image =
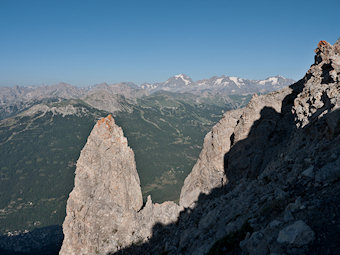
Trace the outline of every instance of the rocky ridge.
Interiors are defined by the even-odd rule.
[[[71,101],[71,103],[64,106],[51,106],[44,104],[38,104],[33,106],[26,111],[20,114],[23,116],[33,116],[36,114],[44,115],[49,112],[51,112],[53,116],[54,115],[58,115],[58,114],[64,117],[68,115],[72,115],[80,117],[87,113],[87,109],[83,107],[78,107],[74,106]]]
[[[246,108],[226,112],[223,117],[212,129],[205,137],[202,151],[197,162],[189,175],[186,179],[182,188],[180,200],[180,205],[187,207],[191,206],[194,201],[198,198],[199,194],[203,193],[207,194],[214,188],[221,187],[227,184],[228,180],[224,167],[225,160],[224,156],[230,149],[232,145],[248,136],[254,120],[261,119],[260,111],[265,107],[271,107],[280,113],[283,98],[291,92],[291,88],[287,88],[277,93],[273,93],[263,96],[258,96],[255,94],[249,103]],[[231,139],[224,139],[228,137]]]
[[[96,201],[103,196],[111,201],[109,192],[88,194],[86,190],[104,189],[102,181],[122,182],[119,178],[114,180],[107,174],[104,180],[98,171],[89,171],[88,181],[84,182],[77,181],[78,176],[83,176],[82,163],[85,153],[81,154],[77,167],[75,187],[69,199],[64,227],[65,238],[61,254],[76,254],[81,250],[82,254],[117,252],[123,254],[295,254],[339,254],[338,226],[340,222],[339,197],[340,193],[340,40],[339,39],[333,46],[323,40],[317,45],[315,61],[303,79],[285,89],[262,96],[254,96],[248,106],[242,109],[226,113],[223,118],[206,137],[200,157],[184,184],[181,194],[180,207],[170,202],[166,202],[161,205],[153,205],[150,196],[144,207],[140,210],[140,205],[126,210],[119,223],[114,215],[104,221],[98,220],[103,205],[87,203],[95,197]],[[77,217],[77,210],[82,211],[85,207],[92,212],[92,217]],[[121,205],[111,205],[106,214],[123,210]],[[106,161],[97,159],[86,165],[91,169]],[[114,168],[103,168],[107,171],[126,171],[120,166]],[[98,146],[93,144],[93,155],[99,154]],[[103,153],[105,159],[112,158],[112,153]],[[92,143],[92,132],[84,149]],[[119,230],[112,234],[109,230],[114,227]],[[77,206],[73,205],[74,197],[78,197]],[[113,123],[109,117],[102,121]],[[101,128],[98,123],[93,132]],[[119,144],[116,150],[127,145]],[[140,192],[136,183],[136,195]],[[96,230],[92,235],[88,228]],[[127,190],[116,191],[125,194]]]

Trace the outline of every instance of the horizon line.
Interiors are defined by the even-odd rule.
[[[163,83],[170,79],[175,77],[179,75],[184,75],[191,79],[194,83],[196,83],[200,81],[207,80],[211,79],[215,77],[234,77],[245,80],[254,81],[261,81],[274,77],[281,77],[285,79],[293,80],[295,82],[298,80],[278,74],[269,76],[263,79],[254,79],[241,77],[237,76],[230,75],[221,74],[223,75],[214,75],[209,78],[205,78],[196,80],[194,80],[188,75],[183,73],[179,73],[171,76],[167,79],[162,81],[144,82],[140,83],[130,81],[108,82],[106,81],[100,82],[84,85],[76,85],[70,82],[62,81],[61,81],[54,83],[46,83],[23,85],[18,84],[8,85],[4,85],[0,84],[0,87],[36,87],[49,86],[53,86],[57,85],[64,84],[76,87],[83,88],[100,85],[103,84],[109,85],[124,84],[133,84],[139,87],[140,87],[144,84],[152,84]]]

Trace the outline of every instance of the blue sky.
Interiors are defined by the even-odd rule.
[[[121,0],[61,1],[0,0],[0,86],[54,84],[60,82],[65,82],[79,86],[85,86],[103,82],[113,83],[124,81],[131,81],[137,83],[163,81],[169,77],[179,73],[184,73],[196,80],[217,75],[226,75],[254,79],[261,79],[278,74],[295,79],[301,78],[313,62],[314,50],[319,40],[326,40],[333,44],[340,36],[340,0],[316,1],[312,0],[230,1],[170,0],[140,1]]]

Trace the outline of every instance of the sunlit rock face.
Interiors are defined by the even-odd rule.
[[[123,245],[126,240],[125,236],[130,234],[129,229],[124,227],[129,220],[134,218],[136,213],[142,206],[142,196],[139,178],[136,169],[133,151],[128,147],[127,140],[123,135],[122,129],[116,125],[111,115],[98,121],[91,133],[86,144],[81,153],[77,164],[74,189],[70,194],[67,204],[67,215],[63,227],[65,238],[62,247],[61,254],[95,254],[101,251],[101,253],[110,251],[116,247]],[[119,239],[121,243],[117,243]]]
[[[137,242],[145,241],[151,234],[152,226],[157,222],[167,223],[177,219],[179,208],[174,202],[153,205],[150,197],[144,209],[137,213],[142,207],[143,203],[139,177],[137,171],[133,152],[124,136],[121,128],[116,125],[113,116],[109,115],[105,118],[100,119],[94,127],[85,146],[81,152],[77,165],[74,188],[67,202],[67,215],[63,224],[64,240],[60,254],[106,254]]]

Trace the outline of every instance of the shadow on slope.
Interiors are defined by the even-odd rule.
[[[301,177],[301,173],[306,167],[306,159],[314,156],[315,163],[314,167],[319,168],[331,161],[330,154],[334,152],[340,153],[339,129],[340,110],[324,115],[313,123],[300,129],[296,128],[292,111],[293,101],[303,88],[305,82],[301,80],[291,86],[292,92],[283,100],[281,113],[276,112],[273,108],[267,107],[262,108],[260,119],[254,122],[247,138],[236,143],[224,157],[226,175],[229,179],[228,185],[213,189],[209,195],[201,194],[193,209],[187,208],[181,212],[177,222],[167,225],[157,224],[153,227],[152,236],[146,243],[132,245],[117,252],[114,254],[193,254],[193,247],[198,246],[203,248],[199,250],[195,250],[194,254],[241,254],[240,242],[250,236],[253,232],[261,230],[270,222],[278,217],[283,215],[288,204],[296,201],[299,197],[305,201],[310,201],[311,207],[305,210],[295,212],[293,219],[301,219],[311,227],[316,234],[315,240],[306,247],[308,254],[335,254],[340,252],[337,227],[335,222],[340,222],[339,200],[340,194],[339,178],[327,184],[321,185],[314,183],[309,179]],[[287,195],[280,199],[275,197],[266,201],[255,200],[243,206],[250,207],[256,205],[256,215],[251,215],[243,208],[246,213],[241,215],[235,211],[228,214],[228,210],[232,211],[229,199],[234,197],[236,186],[243,181],[246,185],[255,181],[257,185],[264,187],[271,185],[281,187]],[[214,225],[204,226],[204,220],[208,217],[215,219]],[[275,173],[275,175],[261,176],[264,171],[271,167],[270,163],[274,169],[270,174]],[[333,130],[329,127],[329,117],[336,120]],[[287,249],[295,249],[284,244],[280,249],[283,253]],[[288,157],[287,149],[293,150],[293,158],[283,159]],[[296,248],[295,252],[299,254],[307,251]],[[236,194],[241,196],[246,190],[239,190]],[[252,224],[251,219],[256,218],[258,224]],[[237,227],[226,230],[231,224]],[[221,219],[221,215],[227,215],[226,219]],[[312,147],[319,143],[323,146]],[[294,176],[292,180],[288,179],[289,176]],[[219,223],[224,220],[224,225]]]
[[[62,245],[63,237],[62,227],[58,225],[55,225],[42,228],[38,228],[26,233],[10,236],[0,236],[0,254],[5,255],[57,255]]]
[[[249,179],[256,179],[270,161],[280,153],[284,153],[286,148],[282,148],[285,143],[290,137],[292,133],[296,128],[292,112],[292,108],[295,98],[303,89],[304,84],[302,79],[300,81],[290,86],[292,90],[291,94],[287,95],[283,100],[280,114],[276,110],[271,107],[264,107],[260,113],[261,118],[254,122],[246,139],[238,141],[237,144],[232,145],[228,153],[225,154],[224,159],[224,169],[230,185],[237,183],[241,178],[246,177]]]

